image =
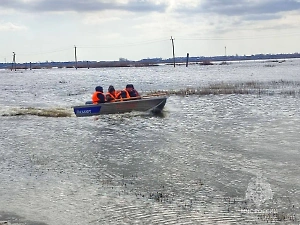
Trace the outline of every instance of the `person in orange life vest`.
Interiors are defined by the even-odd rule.
[[[101,86],[97,86],[95,89],[95,91],[92,96],[92,100],[93,104],[104,103],[105,101],[105,95],[103,93],[103,88]]]
[[[110,85],[108,89],[108,92],[106,94],[106,100],[107,102],[111,102],[115,101],[117,97],[117,93],[114,87],[115,86]]]
[[[131,97],[130,96],[127,90],[125,89],[123,90],[121,90],[117,95],[117,99],[122,99],[120,100],[124,99],[129,100],[127,99]]]
[[[127,84],[125,89],[120,92],[118,96],[118,98],[122,98],[120,99],[127,98],[136,97],[140,97],[139,93],[135,90],[133,85],[131,84]]]

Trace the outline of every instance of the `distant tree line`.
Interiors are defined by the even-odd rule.
[[[9,69],[13,70],[20,69],[35,69],[58,68],[90,68],[113,67],[136,67],[153,66],[157,66],[160,64],[172,64],[174,59],[172,58],[165,59],[159,58],[149,58],[143,59],[136,61],[129,60],[125,58],[120,58],[119,61],[79,61],[75,63],[74,61],[62,62],[45,62],[13,63],[0,63],[0,69]],[[300,53],[292,53],[288,54],[265,54],[245,55],[241,56],[237,55],[227,56],[216,56],[208,57],[204,56],[190,57],[188,61],[192,63],[204,63],[209,65],[211,61],[219,61],[223,62],[230,61],[255,60],[281,59],[300,58]],[[176,63],[186,63],[188,57],[176,57],[175,59]]]

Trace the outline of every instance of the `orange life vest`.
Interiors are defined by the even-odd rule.
[[[101,92],[96,92],[98,91],[94,92],[92,96],[92,100],[93,104],[98,104],[100,100],[98,97],[98,94],[102,94],[105,100],[105,97],[103,93]]]
[[[110,102],[114,102],[117,97],[117,94],[115,90],[114,94],[110,92],[108,92],[106,93],[106,97],[109,96],[111,100],[110,101]]]
[[[121,91],[117,94],[117,98],[120,99],[126,98],[130,98],[130,96],[127,90],[125,89]],[[125,93],[126,96],[124,97],[122,97],[122,93]]]

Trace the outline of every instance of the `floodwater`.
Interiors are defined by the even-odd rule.
[[[187,66],[162,66],[142,68],[64,69],[5,71],[0,71],[0,120],[1,124],[0,149],[0,224],[52,225],[87,224],[300,224],[300,181],[299,177],[300,143],[300,59],[272,61],[230,62],[226,65],[215,64],[210,66],[191,65]],[[100,84],[106,89],[111,83],[119,90],[129,83],[133,83],[137,90],[144,94],[162,91],[170,94],[162,115],[135,112],[122,114],[80,118],[74,116],[72,106],[82,104],[90,98],[95,86]]]

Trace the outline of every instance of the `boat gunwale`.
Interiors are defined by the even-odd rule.
[[[147,101],[156,99],[156,100],[158,99],[165,100],[169,97],[167,96],[145,96],[139,99],[129,99],[125,101],[106,102],[103,103],[93,104],[94,103],[81,105],[72,106],[72,108],[83,107],[87,107],[87,106],[91,107],[95,106],[95,107],[103,105],[124,104],[131,102],[136,102]]]

